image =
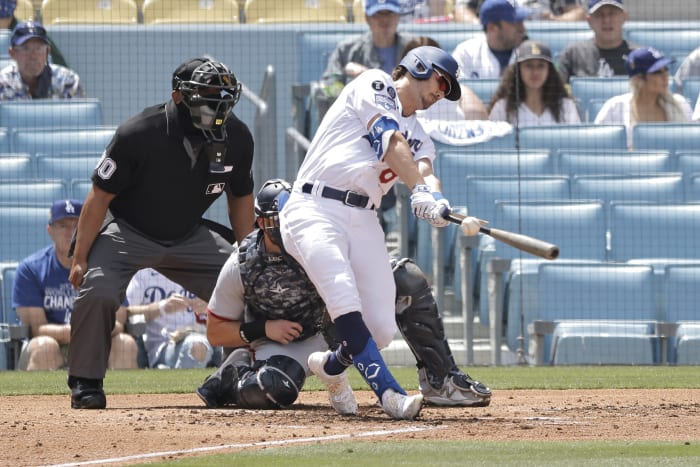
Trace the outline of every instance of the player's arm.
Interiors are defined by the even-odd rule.
[[[433,192],[442,192],[441,182],[438,177],[434,174],[432,162],[426,158],[420,158],[417,162],[418,171],[423,177],[427,185],[430,186]]]
[[[106,215],[109,205],[116,195],[105,191],[98,187],[94,183],[85,200],[78,223],[75,246],[69,280],[74,287],[79,288],[82,282],[84,274],[87,270],[87,258],[90,250],[99,232]]]
[[[369,137],[376,155],[379,160],[383,160],[396,175],[411,189],[418,184],[424,185],[425,181],[419,171],[412,154],[409,144],[399,130],[398,123],[390,117],[377,115],[370,120],[368,125]]]
[[[19,318],[22,323],[30,327],[32,337],[43,336],[48,336],[53,338],[61,344],[67,344],[70,340],[70,324],[56,324],[48,323],[44,308],[40,307],[20,307],[16,310]]]
[[[226,191],[228,206],[228,216],[236,239],[239,243],[252,231],[255,224],[254,203],[254,198],[253,193],[239,197],[232,195],[227,189]]]
[[[302,326],[298,323],[286,320],[260,320],[250,323],[242,323],[236,320],[227,320],[216,315],[209,311],[207,319],[207,337],[209,341],[213,346],[235,347],[245,346],[258,339],[264,337],[282,344],[287,344],[298,338],[302,331]]]

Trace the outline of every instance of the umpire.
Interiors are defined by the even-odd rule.
[[[181,64],[174,72],[172,80],[172,99],[165,103],[145,109],[119,126],[92,175],[92,188],[86,198],[78,224],[69,280],[79,291],[71,318],[71,342],[68,358],[68,385],[71,390],[71,407],[77,409],[102,409],[107,406],[103,386],[110,349],[110,334],[115,322],[115,313],[124,299],[128,282],[137,270],[150,266],[203,299],[209,300],[219,272],[233,250],[233,238],[225,238],[202,220],[202,215],[222,193],[226,194],[230,221],[236,241],[240,241],[251,231],[254,223],[252,164],[253,154],[253,139],[248,127],[231,112],[241,94],[241,86],[227,66],[208,57],[199,57]]]

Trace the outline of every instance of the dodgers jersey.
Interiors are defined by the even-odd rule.
[[[301,183],[320,181],[331,187],[345,190],[349,189],[369,196],[375,206],[379,205],[382,197],[396,182],[397,176],[383,160],[379,160],[370,142],[368,126],[375,116],[379,115],[395,120],[399,126],[399,130],[407,140],[415,161],[425,157],[432,161],[435,156],[435,146],[418,121],[416,114],[406,117],[402,116],[402,109],[393,81],[389,75],[378,69],[371,69],[364,72],[346,86],[323,118],[298,173],[297,181]]]

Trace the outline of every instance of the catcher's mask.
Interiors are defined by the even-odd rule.
[[[183,102],[190,111],[193,125],[198,128],[210,133],[212,138],[216,140],[224,138],[223,126],[230,115],[233,108],[239,100],[241,92],[241,85],[231,70],[223,63],[212,60],[202,61],[192,72],[191,77],[187,80],[180,77],[175,83],[174,89],[180,91],[183,97]]]
[[[255,201],[255,212],[258,217],[262,219],[263,228],[277,246],[283,247],[280,230],[279,219],[279,214],[292,191],[292,187],[287,181],[280,179],[272,179],[265,182],[257,194]]]

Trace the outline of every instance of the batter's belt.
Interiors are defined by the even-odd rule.
[[[322,197],[339,201],[346,205],[354,207],[373,209],[376,207],[372,204],[370,204],[370,199],[369,197],[350,190],[345,191],[326,186],[324,186],[319,194]],[[312,183],[304,183],[301,188],[302,193],[312,194],[314,186]]]

